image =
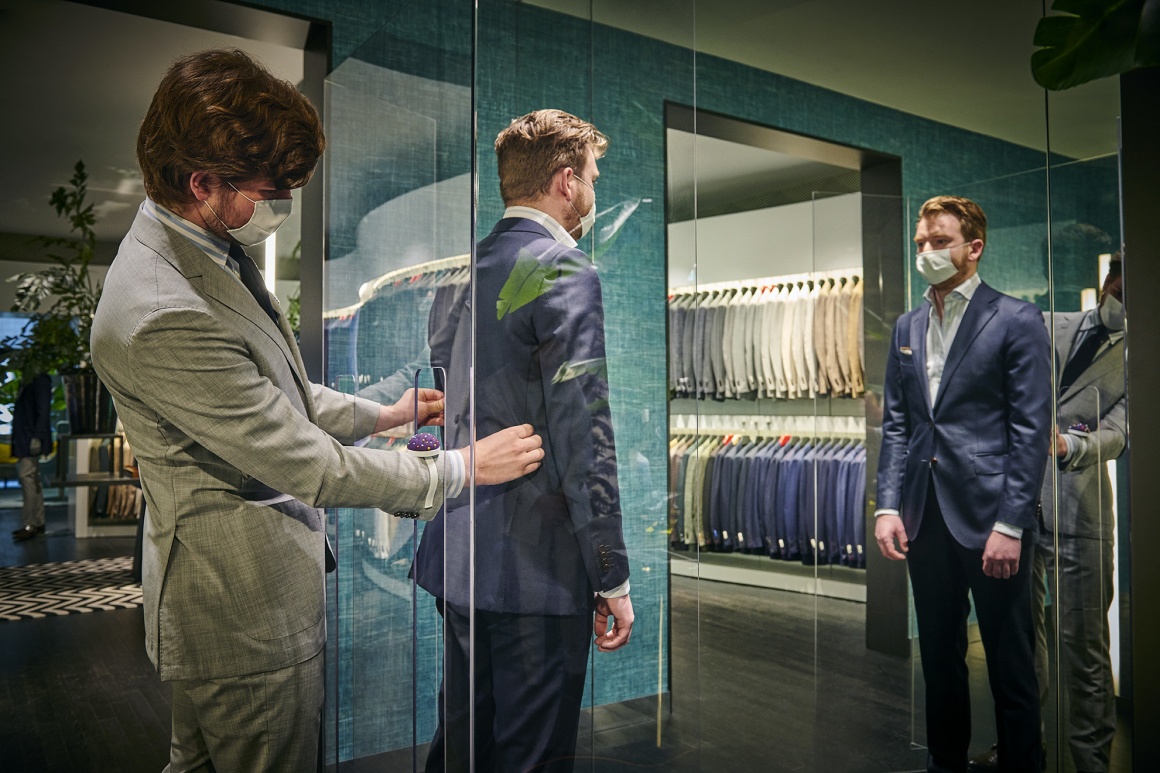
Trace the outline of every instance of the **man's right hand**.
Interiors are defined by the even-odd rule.
[[[542,448],[542,441],[529,424],[507,428],[475,442],[475,482],[480,485],[487,485],[504,483],[535,471],[539,466],[545,454]],[[461,449],[466,461],[470,461],[469,449]]]
[[[902,519],[897,515],[887,513],[877,517],[875,523],[875,536],[880,550],[883,556],[893,560],[904,560],[908,551],[908,541]]]

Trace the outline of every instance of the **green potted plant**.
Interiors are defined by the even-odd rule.
[[[88,176],[82,161],[77,161],[69,186],[60,186],[51,193],[50,202],[59,216],[67,217],[73,237],[37,237],[36,241],[50,251],[51,265],[39,271],[17,274],[7,281],[18,283],[12,311],[32,314],[22,333],[0,341],[0,352],[8,353],[8,369],[24,376],[40,373],[58,374],[63,380],[71,433],[76,434],[113,432],[116,420],[111,398],[92,369],[90,334],[93,316],[101,295],[102,285],[89,271],[96,244],[94,206],[86,202]]]

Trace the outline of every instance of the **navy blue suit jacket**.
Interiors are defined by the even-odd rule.
[[[602,295],[596,268],[582,251],[557,243],[545,228],[529,219],[502,219],[477,248],[475,314],[471,314],[465,292],[444,321],[437,321],[431,340],[432,364],[447,368],[445,427],[449,449],[468,445],[471,423],[468,402],[472,322],[475,327],[475,434],[482,438],[508,426],[529,423],[543,437],[546,458],[538,471],[503,485],[479,486],[476,491],[474,601],[478,609],[506,613],[553,615],[589,613],[597,591],[615,589],[628,579],[629,567],[623,539],[613,431],[608,401]],[[445,512],[426,525],[414,572],[419,585],[434,595],[465,607],[471,601],[468,491],[447,502]]]
[[[921,534],[921,521],[931,480],[949,531],[964,548],[982,550],[997,520],[1031,531],[1037,528],[1036,508],[1051,438],[1052,386],[1049,340],[1041,311],[1033,305],[1002,294],[983,283],[974,293],[950,349],[935,404],[930,405],[925,352],[927,324],[932,308],[928,301],[898,318],[888,354],[884,391],[883,437],[878,470],[877,509],[899,509],[909,540]]]

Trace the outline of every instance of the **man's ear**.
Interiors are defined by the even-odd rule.
[[[188,185],[190,194],[198,201],[203,201],[207,200],[221,183],[218,176],[208,172],[202,171],[195,171],[190,176]]]
[[[978,239],[974,239],[971,244],[971,254],[970,259],[977,261],[981,259],[982,254],[985,247],[985,243]],[[980,242],[976,254],[975,242]]]
[[[561,196],[567,201],[571,201],[572,195],[569,183],[574,173],[570,167],[563,167],[553,175],[551,189],[555,193]]]

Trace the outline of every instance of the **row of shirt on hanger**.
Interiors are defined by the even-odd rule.
[[[669,306],[669,386],[672,396],[701,399],[812,398],[820,395],[858,397],[864,392],[863,284],[856,275],[779,281],[770,279],[706,290],[687,289],[671,292]]]
[[[670,442],[670,525],[673,547],[767,555],[771,558],[812,564],[836,564],[865,568],[865,530],[866,450],[861,440],[794,437],[741,438],[733,435],[691,435],[676,435]]]

